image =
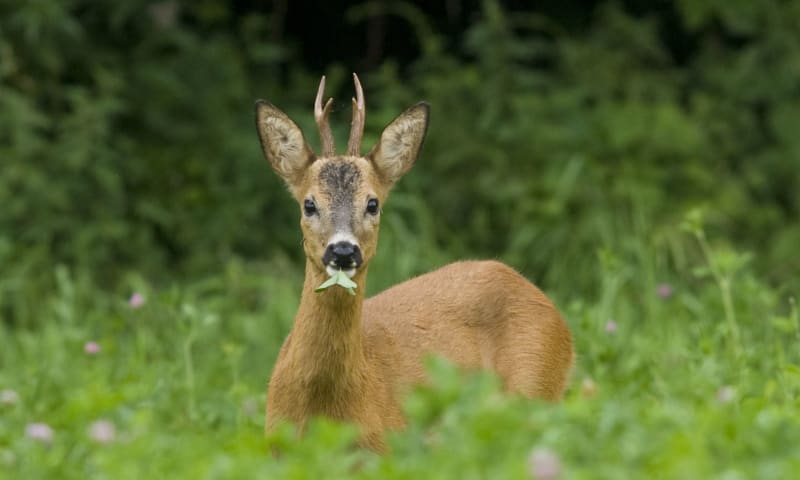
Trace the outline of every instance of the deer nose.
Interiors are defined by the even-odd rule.
[[[342,269],[358,268],[363,261],[359,246],[349,242],[345,241],[329,244],[323,257],[323,263],[327,266],[331,266]]]

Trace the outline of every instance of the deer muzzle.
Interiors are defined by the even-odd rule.
[[[354,276],[357,270],[363,264],[363,259],[361,251],[358,245],[349,241],[336,241],[338,242],[328,244],[322,260],[328,274],[333,275],[337,270],[341,270],[351,278]]]

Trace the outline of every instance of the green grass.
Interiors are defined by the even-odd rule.
[[[743,255],[712,248],[695,222],[686,227],[704,243],[705,262],[665,279],[645,262],[626,261],[609,249],[597,256],[598,295],[591,299],[575,297],[567,288],[549,289],[571,325],[579,356],[566,401],[556,406],[502,395],[491,376],[466,376],[441,361],[431,360],[432,386],[417,391],[407,400],[410,427],[390,437],[393,453],[382,458],[353,448],[354,430],[320,420],[301,441],[287,428],[266,438],[262,432],[265,389],[275,356],[294,316],[302,280],[299,266],[280,260],[267,265],[232,261],[216,275],[164,287],[132,274],[113,293],[97,286],[80,273],[59,266],[53,270],[55,289],[25,306],[39,321],[15,326],[0,321],[0,390],[7,390],[0,406],[0,477],[12,479],[273,478],[531,478],[541,462],[557,462],[562,478],[790,478],[800,467],[800,325],[796,305],[753,275]],[[413,248],[404,254],[388,236],[370,274],[373,291],[444,257],[434,253],[417,258]],[[90,426],[100,420],[113,422],[113,439],[105,443],[91,437]],[[39,421],[53,428],[52,440],[44,441],[26,436],[26,427]],[[128,303],[132,293],[141,293],[145,302],[136,308]],[[87,354],[86,342],[96,342],[101,351]],[[643,258],[658,255],[642,245]]]

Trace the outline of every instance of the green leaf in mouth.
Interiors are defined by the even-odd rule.
[[[355,290],[354,290],[358,285],[353,281],[341,270],[337,270],[337,272],[315,289],[316,292],[320,292],[329,288],[334,285],[338,285],[346,289],[348,293],[354,296],[356,295]]]

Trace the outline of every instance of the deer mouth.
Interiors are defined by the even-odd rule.
[[[325,267],[325,269],[329,276],[335,275],[337,271],[342,270],[349,278],[353,278],[355,276],[357,269],[355,266],[348,268],[342,268],[338,266],[334,265],[329,265]]]

